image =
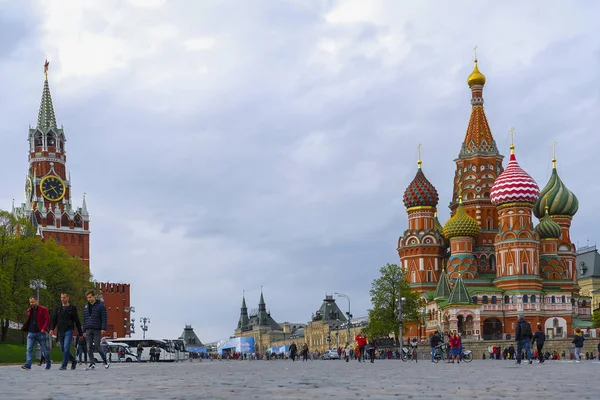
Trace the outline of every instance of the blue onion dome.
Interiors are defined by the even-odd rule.
[[[462,196],[459,196],[459,205],[455,213],[446,223],[443,228],[443,233],[446,238],[449,239],[456,237],[465,236],[477,237],[480,232],[480,227],[476,220],[467,214],[462,204]]]
[[[421,169],[421,162],[419,161],[418,169],[414,179],[406,189],[403,198],[403,202],[406,208],[421,206],[429,206],[436,207],[438,203],[439,199],[438,193],[435,187],[427,179]]]
[[[556,239],[560,238],[562,233],[560,225],[553,220],[550,216],[548,211],[549,207],[545,205],[545,215],[541,219],[539,224],[535,227],[535,231],[537,232],[541,239]]]
[[[557,215],[574,216],[578,210],[579,203],[577,197],[567,188],[558,175],[556,167],[556,159],[553,159],[553,168],[551,176],[547,184],[540,193],[540,197],[534,206],[533,211],[534,215],[540,220],[545,214],[545,206],[548,206],[550,215]]]

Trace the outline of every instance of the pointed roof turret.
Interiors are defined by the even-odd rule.
[[[84,217],[88,217],[89,215],[86,202],[86,194],[84,191],[83,198],[83,199],[81,211],[81,215]]]
[[[448,299],[448,304],[472,304],[471,298],[465,285],[460,273],[459,276],[451,293]]]
[[[45,78],[41,102],[39,111],[38,116],[37,124],[37,128],[45,132],[52,128],[57,128],[56,118],[55,115],[51,96],[48,81],[48,71],[49,63],[47,59],[44,65]]]
[[[238,329],[244,330],[248,330],[249,328],[249,320],[247,308],[245,300],[245,295],[243,295],[243,298],[241,308],[240,317],[238,323]]]
[[[460,157],[469,156],[473,154],[487,154],[500,155],[489,126],[483,107],[484,101],[482,93],[486,79],[484,75],[479,71],[477,58],[475,56],[474,64],[474,68],[467,81],[472,93],[471,103],[472,110],[468,126],[459,156]]]
[[[434,296],[434,299],[441,298],[449,298],[451,294],[451,292],[448,280],[447,275],[444,269],[443,268],[438,282]]]

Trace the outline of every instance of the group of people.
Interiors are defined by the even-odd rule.
[[[83,309],[83,325],[81,322],[77,308],[70,304],[69,293],[60,294],[61,305],[52,310],[52,315],[47,308],[39,304],[39,300],[35,295],[29,298],[30,307],[27,309],[26,318],[21,330],[27,333],[26,362],[21,368],[25,370],[31,370],[34,346],[38,342],[47,369],[51,369],[51,360],[49,352],[48,335],[57,337],[63,356],[60,370],[66,370],[70,361],[72,371],[77,367],[77,361],[71,352],[71,346],[76,333],[79,343],[85,340],[89,362],[85,370],[91,370],[95,368],[94,352],[99,353],[102,359],[105,368],[109,368],[110,364],[100,344],[102,336],[106,335],[107,323],[107,311],[103,302],[97,301],[94,290],[87,290],[86,295],[87,303]]]
[[[536,352],[540,363],[543,363],[545,359],[543,349],[545,343],[546,337],[541,324],[537,324],[537,329],[535,333],[532,332],[530,323],[526,321],[522,315],[520,315],[516,327],[515,340],[517,341],[516,360],[516,364],[520,364],[524,355],[525,355],[529,364],[531,364],[533,359],[531,350],[531,346],[536,345]],[[576,363],[580,363],[585,339],[580,328],[575,328],[573,339],[571,343],[575,345],[574,352]]]

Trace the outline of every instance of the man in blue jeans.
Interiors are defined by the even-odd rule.
[[[61,293],[61,306],[58,306],[53,312],[50,325],[51,329],[50,334],[52,335],[56,332],[61,349],[63,352],[63,359],[60,370],[66,370],[68,362],[71,361],[71,369],[74,370],[76,368],[77,362],[76,358],[71,354],[71,346],[73,339],[74,329],[76,326],[78,335],[82,335],[82,329],[76,306],[70,305],[69,299],[69,295],[65,293]]]
[[[21,329],[23,331],[27,332],[27,339],[26,362],[21,368],[25,370],[30,370],[31,368],[33,353],[33,348],[36,342],[38,342],[43,356],[46,362],[46,369],[51,369],[51,363],[48,345],[47,331],[50,321],[49,313],[47,308],[39,305],[38,300],[35,296],[31,296],[29,300],[30,306],[27,311],[26,320]]]
[[[519,317],[516,328],[515,337],[517,343],[516,360],[517,358],[516,364],[521,364],[521,355],[523,348],[525,348],[527,360],[530,365],[532,363],[531,342],[533,335],[530,323],[525,320],[522,314]]]

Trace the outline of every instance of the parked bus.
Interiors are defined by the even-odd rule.
[[[164,341],[168,343],[171,342],[176,354],[176,361],[184,361],[189,359],[189,352],[188,352],[183,339],[176,339],[172,340],[166,339]]]
[[[159,356],[159,361],[177,361],[177,353],[172,342],[159,339],[145,339],[123,338],[117,338],[110,340],[115,343],[122,343],[127,344],[133,353],[137,354],[137,348],[140,343],[143,349],[141,356],[140,361],[150,361],[150,350],[152,346],[162,349]]]

